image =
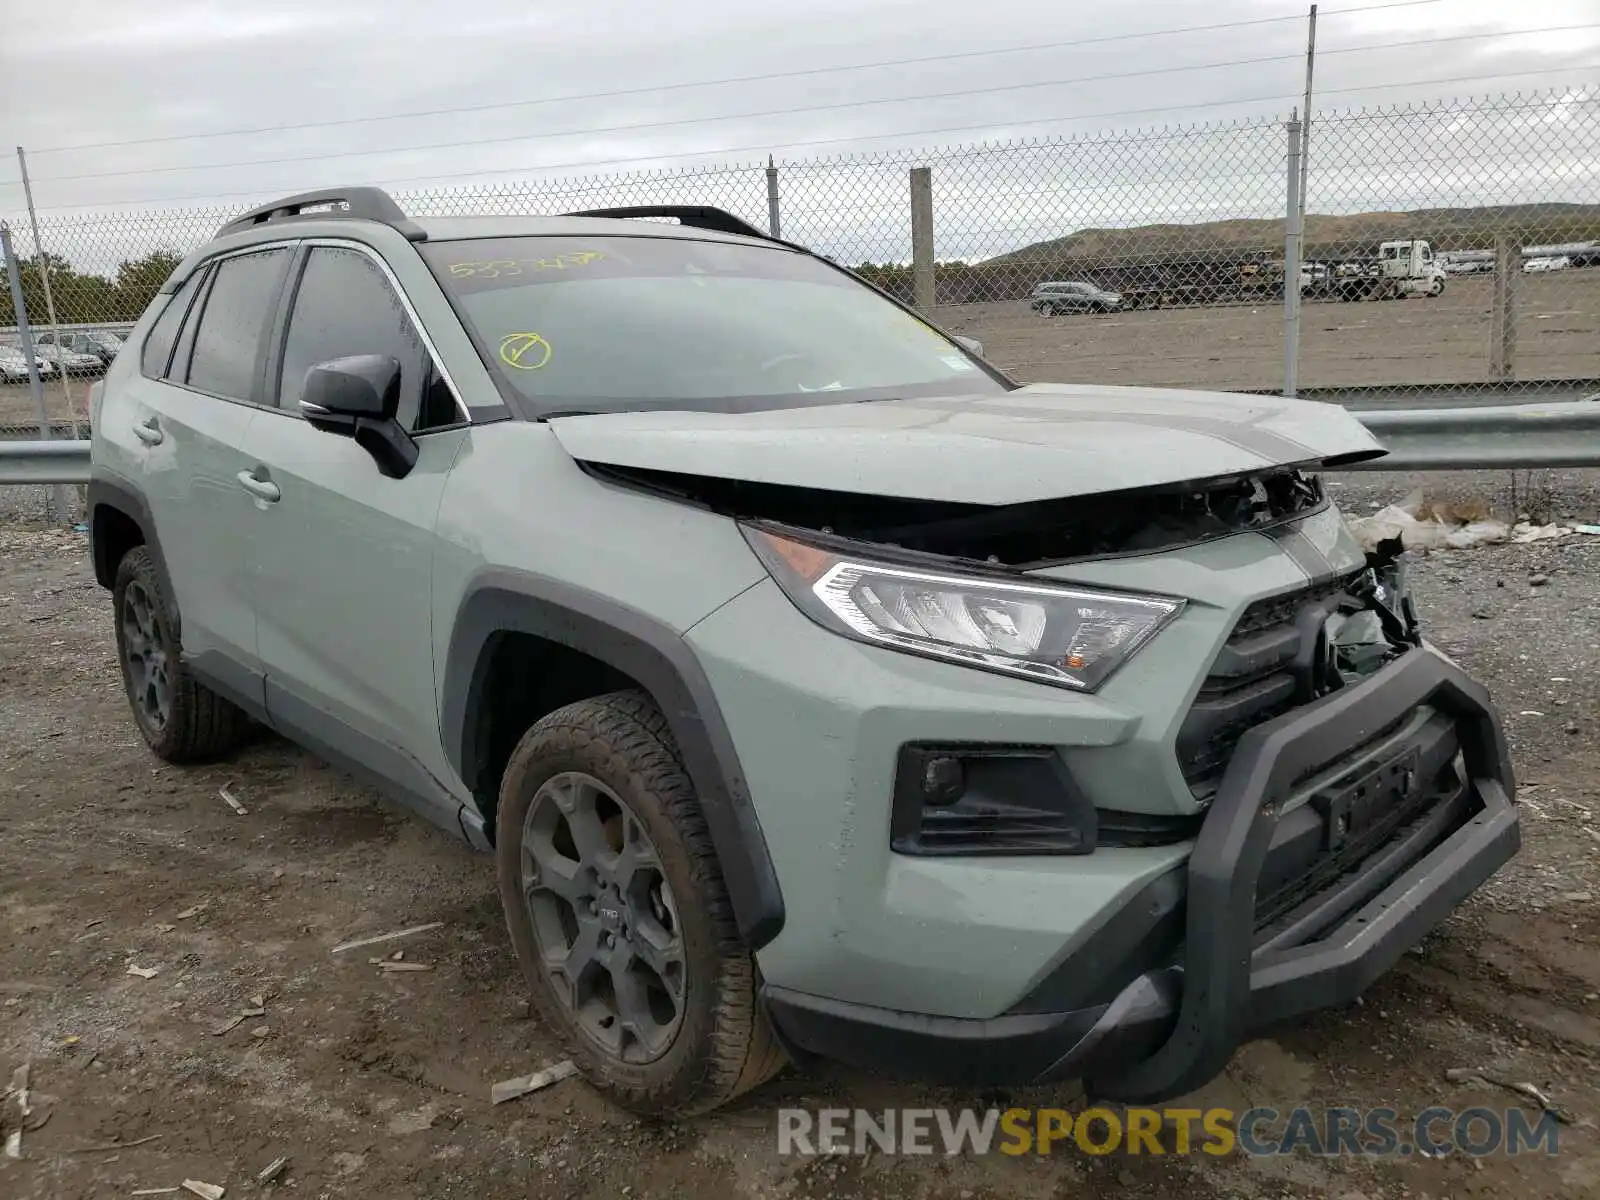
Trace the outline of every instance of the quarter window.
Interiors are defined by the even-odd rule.
[[[160,379],[166,375],[175,342],[184,318],[206,273],[203,268],[195,271],[171,298],[157,318],[145,340],[141,358],[141,371],[147,378]]]

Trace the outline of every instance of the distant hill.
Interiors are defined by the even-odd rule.
[[[1497,234],[1510,233],[1531,244],[1600,239],[1600,205],[1552,203],[1523,205],[1365,213],[1338,216],[1307,214],[1304,256],[1308,259],[1360,252],[1385,240],[1427,238],[1437,251],[1492,248]],[[1031,270],[1041,267],[1185,254],[1282,254],[1285,229],[1281,219],[1219,221],[1186,225],[1166,224],[1126,228],[1087,228],[1059,238],[1038,242],[975,264],[980,267]]]

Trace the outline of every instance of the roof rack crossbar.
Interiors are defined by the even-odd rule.
[[[579,211],[563,214],[570,217],[628,218],[673,217],[685,226],[723,233],[757,238],[768,241],[776,240],[771,234],[727,211],[713,206],[681,205],[644,205]]]
[[[426,241],[426,233],[406,216],[391,196],[381,189],[368,186],[353,186],[308,192],[284,198],[249,211],[222,226],[217,232],[218,237],[288,220],[355,219],[371,220],[390,226],[412,241]],[[317,208],[332,206],[327,211],[305,212],[306,208]]]

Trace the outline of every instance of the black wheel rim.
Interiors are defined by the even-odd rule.
[[[160,618],[150,593],[142,583],[132,581],[124,590],[122,619],[123,655],[130,697],[140,716],[149,726],[158,731],[164,728],[170,716],[171,690],[168,660]]]
[[[682,1022],[685,997],[684,947],[675,905],[659,855],[637,814],[607,785],[581,772],[566,772],[551,777],[535,793],[523,825],[520,884],[541,962],[556,994],[583,1033],[620,1061],[641,1064],[657,1060],[669,1049]]]

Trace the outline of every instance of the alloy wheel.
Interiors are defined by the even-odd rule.
[[[686,988],[685,952],[676,908],[659,854],[638,815],[609,786],[583,772],[563,772],[545,781],[534,795],[524,821],[521,861],[521,889],[540,957],[555,992],[583,1033],[622,1062],[651,1063],[667,1052],[683,1020]]]
[[[171,707],[171,684],[168,659],[160,619],[150,593],[142,583],[135,581],[128,584],[124,590],[122,619],[123,655],[127,673],[130,696],[143,719],[158,732],[166,727]]]

